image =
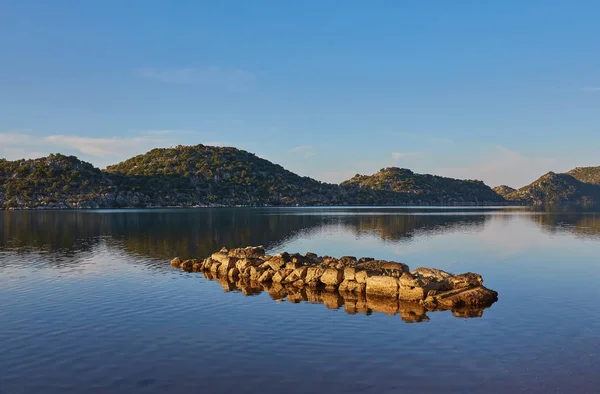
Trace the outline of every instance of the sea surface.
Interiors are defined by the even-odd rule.
[[[592,209],[534,209],[525,207],[447,208],[244,208],[95,211],[44,211],[0,212],[0,394],[25,393],[395,393],[485,392],[584,393],[600,392],[600,212]],[[339,300],[326,303],[272,298],[268,292],[250,293],[204,277],[201,273],[187,273],[169,266],[171,257],[202,258],[223,247],[240,247],[261,244],[270,252],[314,252],[320,255],[370,257],[404,262],[412,268],[433,267],[456,273],[472,271],[482,274],[485,286],[499,292],[499,300],[479,317],[461,318],[448,311],[428,312],[421,322],[411,322],[401,313],[386,313],[376,310],[353,314]]]

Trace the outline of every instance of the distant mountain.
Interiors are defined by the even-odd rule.
[[[370,176],[357,176],[339,185],[323,183],[313,179],[299,176],[253,154],[236,148],[197,145],[153,150],[102,170],[71,156],[56,154],[41,159],[9,161],[0,158],[0,209],[52,208],[56,209],[89,208],[224,206],[248,205],[252,206],[279,205],[372,205],[493,203],[505,201],[482,182],[459,180],[430,175],[415,174],[408,170],[389,168]]]
[[[371,175],[357,175],[341,184],[344,187],[357,187],[363,189],[368,189],[380,192],[391,192],[395,194],[398,202],[417,204],[444,204],[504,202],[503,198],[482,182],[475,180],[461,180],[426,174],[417,174],[408,169],[403,169],[395,167],[381,169],[378,173]]]
[[[509,194],[516,191],[517,190],[513,188],[506,185],[501,185],[493,188],[492,190],[504,198]]]
[[[573,176],[570,172],[575,172],[584,179],[595,179],[592,172],[579,171],[581,169],[575,169],[568,173],[558,174],[553,172],[549,172],[530,184],[505,196],[506,200],[519,201],[523,201],[535,204],[562,204],[566,203],[581,204],[595,203],[600,201],[600,186],[596,184],[583,182]]]

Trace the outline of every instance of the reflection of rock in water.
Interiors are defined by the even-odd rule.
[[[203,272],[207,278],[219,280],[225,291],[238,290],[247,295],[253,295],[265,291],[275,300],[285,300],[292,303],[306,302],[323,304],[330,309],[342,308],[349,314],[378,312],[392,316],[398,313],[404,321],[415,322],[427,320],[426,311],[452,310],[456,317],[480,317],[484,308],[497,301],[497,293],[482,286],[483,280],[480,275],[472,273],[454,275],[437,269],[419,268],[411,272],[406,264],[366,258],[357,259],[351,256],[337,258],[309,253],[305,255],[282,253],[272,256],[266,255],[263,247],[249,247],[229,250],[223,249],[202,260],[184,260],[173,258],[171,265],[189,272]]]
[[[225,291],[238,291],[247,296],[253,296],[266,291],[274,301],[285,301],[291,303],[307,302],[313,304],[322,304],[329,309],[339,309],[343,308],[345,312],[351,315],[360,314],[369,315],[373,313],[383,313],[389,316],[399,315],[402,320],[408,323],[414,323],[428,321],[427,312],[450,310],[454,316],[462,318],[470,318],[481,317],[487,307],[459,308],[454,309],[445,307],[441,305],[437,307],[429,307],[413,302],[402,301],[397,299],[345,292],[323,288],[298,288],[291,285],[285,285],[271,282],[261,283],[244,279],[234,281],[227,277],[220,278],[208,272],[203,272],[205,277],[219,282]]]

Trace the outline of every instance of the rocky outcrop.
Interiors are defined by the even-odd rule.
[[[303,300],[322,300],[325,305],[346,305],[346,311],[369,310],[364,305],[371,305],[370,310],[392,314],[398,313],[412,321],[418,321],[421,314],[406,311],[452,310],[462,317],[480,316],[482,310],[497,301],[497,293],[484,287],[481,275],[474,273],[455,275],[438,269],[420,268],[410,271],[407,264],[368,258],[318,256],[314,253],[298,254],[280,253],[273,256],[267,255],[262,246],[228,250],[224,248],[203,260],[183,260],[177,257],[170,262],[172,266],[190,272],[201,272],[210,279],[217,279],[229,287],[238,288],[245,292],[267,291],[274,299]]]

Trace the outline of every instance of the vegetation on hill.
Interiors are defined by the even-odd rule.
[[[9,161],[0,158],[0,207],[5,209],[10,208],[23,208],[43,206],[70,207],[91,207],[95,205],[91,201],[106,199],[114,190],[111,180],[101,171],[90,164],[79,160],[75,157],[58,154],[53,154],[47,157],[38,159]]]
[[[481,181],[471,180],[461,180],[426,174],[417,174],[407,169],[392,167],[381,169],[378,173],[371,175],[357,175],[341,184],[344,187],[357,187],[363,189],[369,189],[381,192],[393,192],[398,202],[418,204],[426,203],[441,204],[465,203],[501,202],[505,200]]]
[[[480,181],[464,181],[429,175],[422,175],[395,168],[386,169],[372,176],[357,176],[339,185],[323,183],[307,177],[301,177],[251,153],[233,148],[196,145],[154,150],[127,160],[102,171],[74,157],[57,154],[34,160],[0,161],[0,208],[7,209],[47,208],[89,208],[236,205],[373,205],[490,203],[504,200]]]
[[[591,184],[600,185],[600,165],[595,167],[578,167],[568,172],[568,174],[572,176],[581,182]]]
[[[493,188],[492,190],[504,198],[509,194],[517,190],[507,185],[501,185]]]
[[[532,183],[524,187],[505,196],[506,200],[519,201],[524,201],[536,204],[562,204],[566,203],[583,204],[594,203],[600,201],[600,186],[590,183],[584,183],[577,179],[569,173],[559,174],[553,172],[549,172]]]

